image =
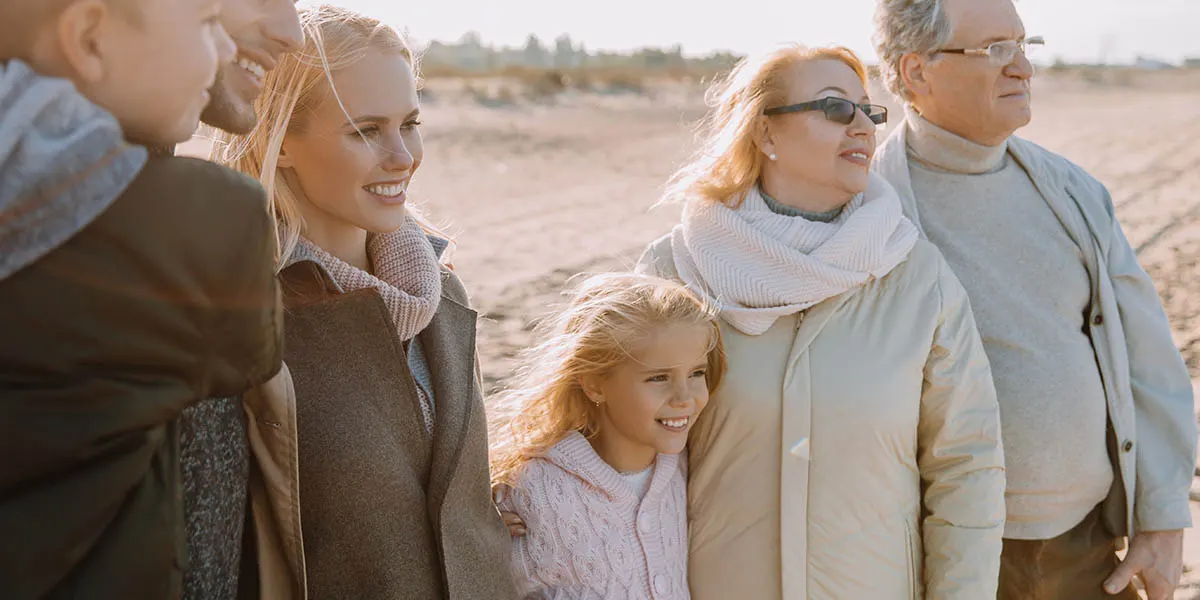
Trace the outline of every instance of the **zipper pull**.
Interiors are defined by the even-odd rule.
[[[804,437],[790,449],[790,454],[803,460],[809,460],[811,455],[810,446],[810,442],[808,437]]]

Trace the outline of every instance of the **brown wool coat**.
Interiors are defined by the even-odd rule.
[[[373,289],[340,294],[327,274],[314,262],[300,261],[280,274],[285,303],[285,356],[290,382],[278,378],[246,398],[255,458],[251,489],[259,562],[260,591],[263,598],[444,598],[454,600],[516,598],[508,570],[509,538],[490,496],[485,415],[475,356],[476,313],[469,308],[465,288],[449,270],[443,272],[443,297],[433,321],[420,335],[433,380],[436,422],[432,437],[423,426],[415,384],[407,366],[406,346],[398,339],[381,297]]]

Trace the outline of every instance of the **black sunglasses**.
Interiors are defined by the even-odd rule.
[[[853,122],[857,110],[863,111],[874,124],[878,125],[887,123],[887,108],[881,105],[867,104],[858,104],[846,99],[835,97],[826,97],[818,100],[767,109],[762,113],[766,116],[771,116],[789,113],[823,110],[826,119],[846,126]]]

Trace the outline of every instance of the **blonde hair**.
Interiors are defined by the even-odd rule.
[[[524,353],[523,367],[518,371],[518,384],[494,398],[489,407],[491,472],[493,484],[515,485],[522,464],[541,456],[573,430],[591,438],[599,431],[599,407],[588,400],[580,382],[587,377],[605,377],[623,362],[631,359],[630,349],[653,327],[674,324],[689,324],[708,328],[711,334],[707,358],[707,386],[710,392],[717,388],[725,372],[725,356],[715,308],[707,304],[678,282],[632,273],[610,273],[589,277],[578,286],[567,308],[543,325],[544,340]]]
[[[866,86],[867,79],[865,68],[855,53],[846,47],[809,48],[798,45],[789,45],[764,55],[742,59],[729,75],[715,82],[705,96],[710,110],[697,126],[698,149],[690,160],[674,174],[668,182],[661,202],[690,202],[696,200],[722,202],[735,209],[760,178],[765,159],[759,145],[767,124],[762,112],[768,108],[785,104],[790,81],[788,72],[797,64],[808,60],[827,59],[840,60],[852,68]]]
[[[300,24],[305,37],[304,48],[282,57],[277,67],[266,75],[262,92],[253,105],[259,121],[249,134],[237,135],[215,130],[211,160],[257,177],[267,193],[270,211],[276,219],[277,266],[282,266],[297,245],[303,225],[297,194],[279,174],[278,160],[286,134],[304,129],[305,118],[323,99],[321,83],[327,82],[334,99],[346,110],[332,80],[333,73],[360,61],[371,48],[395,53],[409,62],[415,75],[419,73],[417,58],[402,35],[398,31],[376,19],[334,5],[321,5],[299,10]],[[410,207],[406,207],[426,232],[449,240],[451,239]]]

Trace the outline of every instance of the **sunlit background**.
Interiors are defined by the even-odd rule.
[[[437,0],[421,2],[398,2],[394,0],[337,0],[337,3],[376,16],[409,31],[417,42],[455,42],[467,31],[479,32],[484,43],[500,46],[523,46],[531,33],[547,45],[564,32],[590,50],[626,51],[647,46],[666,47],[681,44],[685,55],[696,56],[722,49],[744,54],[763,50],[783,41],[819,45],[835,43],[851,47],[871,63],[876,59],[870,42],[874,1],[866,0],[622,0],[588,3],[554,0]],[[1138,57],[1179,65],[1187,58],[1200,58],[1200,0],[1021,0],[1017,4],[1030,35],[1045,35],[1048,44],[1039,62],[1132,64]]]

